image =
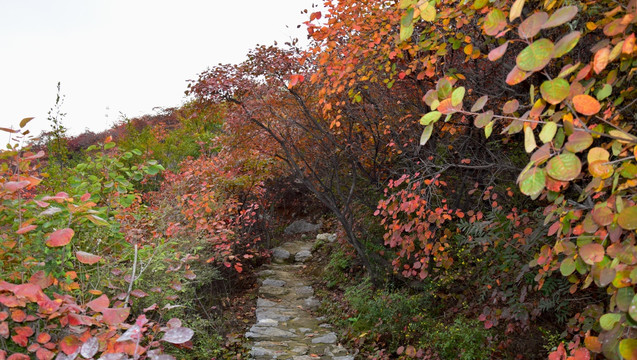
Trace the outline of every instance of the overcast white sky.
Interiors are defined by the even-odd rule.
[[[242,61],[249,50],[257,44],[282,43],[296,37],[305,42],[306,32],[304,27],[296,28],[310,16],[301,12],[321,0],[249,0],[243,1],[189,0],[0,0],[0,127],[16,126],[22,118],[35,116],[28,128],[35,134],[48,127],[47,112],[55,103],[57,81],[61,82],[62,94],[66,96],[62,111],[68,114],[63,122],[73,136],[87,129],[97,132],[109,127],[120,118],[120,112],[130,118],[154,112],[152,108],[178,106],[183,102],[186,82],[208,67],[221,63],[237,63]]]

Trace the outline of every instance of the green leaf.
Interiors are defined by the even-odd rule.
[[[545,170],[537,167],[533,167],[527,171],[522,175],[519,187],[521,192],[526,195],[533,197],[538,195],[541,193],[545,186],[546,181]]]
[[[474,123],[475,127],[481,128],[485,126],[490,122],[493,117],[494,113],[494,112],[490,110],[488,111],[483,113],[476,116]]]
[[[564,259],[560,265],[560,271],[563,276],[568,276],[572,274],[575,270],[576,268],[575,261],[570,257]]]
[[[473,5],[473,7],[477,10],[478,10],[484,7],[488,2],[488,0],[476,0]]]
[[[619,352],[623,359],[630,360],[637,359],[637,339],[627,338],[629,339],[624,339],[620,341],[619,346]]]
[[[438,98],[441,99],[445,99],[451,94],[452,90],[452,86],[448,79],[444,78],[440,78],[437,83],[436,88],[438,92]]]
[[[462,103],[465,93],[465,89],[464,87],[460,87],[456,89],[452,92],[451,98],[452,106],[457,106]]]
[[[620,321],[621,317],[621,315],[617,313],[609,313],[602,315],[600,319],[600,324],[603,329],[608,331],[613,329],[616,324]]]
[[[432,134],[433,126],[433,124],[431,124],[427,126],[424,129],[420,139],[420,144],[421,146],[425,145],[430,138]]]
[[[519,36],[523,39],[529,39],[534,37],[540,30],[549,17],[547,13],[541,11],[535,13],[523,21],[518,28]]]
[[[557,131],[557,124],[554,122],[548,122],[546,123],[545,123],[539,135],[540,140],[544,143],[548,143],[548,142],[552,141]]]
[[[494,121],[490,121],[485,127],[484,132],[485,130],[485,138],[489,138],[492,132],[494,124]]]
[[[488,97],[489,96],[485,95],[481,97],[474,103],[474,104],[471,109],[471,113],[472,112],[480,111],[488,101]]]
[[[544,68],[550,61],[554,49],[554,45],[549,39],[542,38],[529,45],[519,53],[516,59],[516,63],[519,68],[524,71],[538,71]]]
[[[503,12],[498,9],[492,9],[487,15],[484,22],[484,32],[488,35],[493,36],[497,35],[501,31],[502,31],[506,25],[506,19]]]
[[[117,145],[113,142],[109,142],[109,143],[104,144],[104,149],[107,150],[112,148],[116,146]]]
[[[567,98],[570,91],[570,84],[565,79],[559,78],[554,79],[545,81],[541,84],[540,89],[542,96],[547,102],[551,104],[556,105],[560,103]]]
[[[430,1],[420,6],[421,18],[425,21],[432,22],[435,20],[436,14],[435,1]]]
[[[563,24],[573,19],[578,11],[577,6],[567,6],[559,9],[554,12],[543,25],[542,28],[545,29],[558,26]]]
[[[429,125],[434,122],[436,122],[440,118],[442,114],[438,111],[433,111],[424,115],[420,120],[420,124],[425,126]]]
[[[581,161],[577,156],[568,152],[566,152],[552,158],[547,164],[546,170],[548,175],[557,180],[564,181],[570,181],[576,178],[581,173]]]
[[[622,311],[629,312],[630,306],[634,298],[635,294],[633,287],[624,287],[617,290],[616,303],[618,308]],[[634,308],[637,310],[637,307]]]
[[[631,207],[626,207],[618,214],[617,222],[622,229],[629,230],[633,230],[637,229],[637,206],[629,206]],[[635,319],[637,320],[637,316]]]
[[[596,96],[597,100],[601,101],[610,95],[611,95],[612,91],[612,87],[610,84],[606,84],[597,92]]]
[[[414,28],[413,21],[414,8],[409,8],[401,18],[400,37],[400,42],[404,41],[408,39],[412,36]]]
[[[574,31],[562,37],[555,45],[552,51],[551,57],[558,58],[564,55],[572,50],[577,44],[580,38],[581,33],[577,31]]]

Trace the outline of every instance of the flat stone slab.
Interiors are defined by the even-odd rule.
[[[286,281],[282,280],[281,280],[270,278],[263,280],[262,285],[265,286],[282,287],[286,285]]]
[[[298,335],[289,331],[281,329],[274,327],[266,327],[254,325],[250,330],[245,336],[248,338],[273,339],[274,338],[292,338]]]
[[[257,301],[257,306],[258,308],[267,307],[271,307],[279,305],[277,304],[279,303],[262,298],[258,298]]]
[[[321,227],[321,224],[313,224],[308,222],[304,220],[297,220],[285,228],[284,233],[287,235],[299,234],[311,232],[319,231]]]
[[[287,261],[290,257],[291,256],[290,252],[282,248],[278,247],[273,249],[272,248],[272,252],[273,260],[276,262],[283,262]]]
[[[259,293],[261,294],[277,296],[288,294],[290,290],[286,288],[281,287],[269,286],[263,286],[259,289]]]
[[[312,339],[312,343],[316,344],[320,343],[327,344],[331,344],[336,343],[338,339],[337,338],[336,334],[332,332],[329,333],[323,336],[316,337]]]

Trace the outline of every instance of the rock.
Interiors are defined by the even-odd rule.
[[[323,336],[317,337],[312,339],[312,343],[317,344],[319,343],[330,344],[336,343],[337,339],[337,335],[333,332],[331,332]]]
[[[326,241],[331,243],[337,240],[337,236],[334,232],[333,234],[329,233],[321,233],[316,236],[316,240],[319,241]]]
[[[307,250],[301,250],[303,251],[299,251],[295,256],[295,261],[303,263],[304,262],[312,256],[312,255],[311,251]]]
[[[270,269],[267,269],[265,270],[260,271],[256,274],[258,274],[258,276],[267,277],[265,276],[270,276],[275,274],[275,271]]]
[[[354,360],[354,356],[352,355],[347,355],[345,356],[337,356],[333,357],[333,360]]]
[[[265,279],[262,284],[264,286],[282,287],[287,283],[283,280],[281,280],[269,278],[267,279]]]
[[[259,293],[262,294],[274,296],[280,296],[289,293],[289,290],[285,288],[281,287],[269,286],[263,286],[259,288]]]
[[[332,328],[332,325],[330,324],[320,324],[319,327],[324,328]]]
[[[298,330],[303,334],[307,333],[308,332],[312,331],[312,329],[308,328],[299,328]]]
[[[317,358],[314,358],[308,355],[302,355],[298,356],[293,356],[292,359],[295,360],[314,360]]]
[[[313,296],[314,292],[311,286],[302,286],[294,288],[294,293],[300,298]]]
[[[306,355],[309,350],[309,347],[307,346],[301,345],[303,346],[297,346],[291,349],[290,351],[293,353],[295,353],[301,355]]]
[[[308,222],[304,220],[297,220],[288,226],[283,232],[287,235],[300,234],[304,233],[313,232],[320,230],[322,224],[313,224]]]
[[[275,351],[274,351],[259,347],[254,347],[249,351],[250,355],[255,356],[271,356],[276,354]]]
[[[290,252],[282,248],[278,247],[273,249],[272,250],[273,260],[276,262],[284,262],[288,260],[290,256]]]
[[[257,309],[256,312],[257,321],[259,321],[267,319],[271,319],[283,322],[288,321],[292,317],[286,314],[285,314],[281,311],[276,311],[280,309],[272,308],[271,308],[266,310],[262,309]]]
[[[250,328],[250,331],[244,335],[248,338],[258,338],[262,339],[283,338],[292,338],[296,336],[295,334],[289,331],[281,329],[274,327],[264,327],[255,325]]]
[[[257,307],[261,308],[262,307],[271,307],[279,305],[277,303],[266,299],[260,298],[258,298],[257,301]]]
[[[279,322],[275,320],[271,319],[263,319],[257,322],[256,326],[270,327],[274,327],[278,326]]]
[[[317,299],[312,296],[304,300],[305,306],[310,309],[314,309],[319,307],[321,302]]]

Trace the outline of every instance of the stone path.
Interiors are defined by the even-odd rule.
[[[322,318],[314,316],[311,311],[317,308],[321,303],[314,297],[314,291],[307,280],[303,279],[301,273],[302,263],[311,258],[312,241],[293,241],[273,250],[273,263],[264,267],[259,273],[260,283],[256,312],[257,323],[251,327],[245,336],[249,339],[250,358],[255,360],[268,359],[281,359],[304,360],[315,359],[354,360],[353,356],[348,354],[347,350],[339,344],[336,333],[331,330],[331,325],[324,322]],[[316,237],[333,241],[333,235],[321,234]]]

